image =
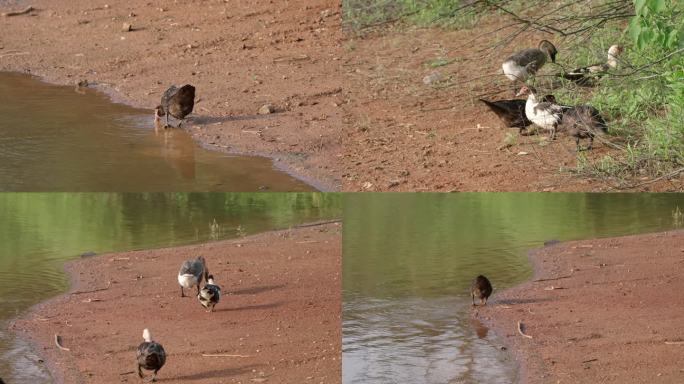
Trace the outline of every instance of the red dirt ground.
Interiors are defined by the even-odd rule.
[[[684,334],[681,327],[684,316],[684,281],[681,277],[684,266],[684,230],[662,233],[561,243],[533,251],[530,256],[536,268],[534,280],[494,295],[486,307],[479,308],[474,315],[493,327],[515,353],[521,366],[521,382],[530,384],[541,383],[682,383],[684,379]],[[522,321],[525,333],[533,338],[525,338],[518,333],[517,322]]]
[[[197,87],[198,105],[187,129],[199,143],[213,149],[243,154],[269,156],[291,173],[323,190],[339,190],[340,182],[339,160],[343,150],[340,145],[342,92],[340,6],[339,0],[300,0],[278,1],[242,0],[185,1],[179,2],[136,0],[129,1],[55,0],[37,0],[30,3],[38,10],[27,15],[0,18],[0,71],[28,72],[58,84],[74,84],[80,80],[87,80],[120,101],[144,108],[154,108],[168,85],[190,83]],[[278,112],[270,115],[258,115],[257,111],[263,104],[273,104]],[[0,6],[0,12],[21,9],[20,5]],[[131,24],[134,31],[122,32],[123,23]]]
[[[108,254],[69,263],[66,268],[73,280],[71,292],[36,307],[22,319],[16,321],[12,327],[30,340],[44,358],[59,383],[138,383],[135,360],[135,349],[142,340],[142,329],[147,327],[168,352],[167,363],[159,373],[158,381],[173,383],[339,383],[341,379],[341,224],[327,224],[266,233],[233,240],[176,248]],[[182,261],[200,255],[205,257],[210,271],[222,288],[223,296],[214,313],[207,313],[195,297],[180,298],[177,274]],[[70,352],[58,350],[53,339],[59,333]],[[232,354],[246,357],[203,357],[202,354]]]

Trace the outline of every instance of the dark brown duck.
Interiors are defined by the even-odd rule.
[[[169,115],[179,120],[180,120],[178,126],[179,128],[184,118],[193,111],[195,99],[195,87],[191,85],[187,84],[179,88],[173,85],[168,88],[162,96],[161,100],[161,104],[156,107],[155,112],[155,122],[158,122],[162,116],[166,116],[165,128],[169,126]]]
[[[475,306],[475,297],[479,298],[480,302],[480,305],[486,305],[487,300],[493,291],[492,286],[489,280],[483,275],[479,275],[473,281],[471,285],[471,293],[473,306]]]
[[[495,113],[506,126],[510,128],[519,128],[521,136],[522,135],[526,134],[526,129],[532,122],[527,117],[525,112],[526,100],[524,99],[514,99],[506,100],[490,101],[483,99],[478,100],[488,106],[491,111]],[[542,99],[547,102],[555,102],[555,97],[552,95],[547,95]]]
[[[164,366],[166,358],[166,353],[162,345],[152,340],[152,337],[148,329],[144,329],[143,334],[144,342],[138,346],[136,355],[138,368],[138,374],[140,378],[143,378],[142,369],[154,371],[151,380],[152,382],[156,381],[156,376],[159,370]]]
[[[580,140],[589,138],[590,142],[586,150],[592,150],[594,137],[598,134],[604,134],[608,131],[606,123],[598,110],[592,106],[586,105],[572,106],[563,113],[561,121],[557,130],[565,131],[571,136],[575,138],[577,152],[581,151]]]

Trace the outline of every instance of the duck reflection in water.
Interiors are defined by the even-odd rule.
[[[155,135],[158,140],[163,141],[163,145],[160,146],[163,156],[172,167],[179,172],[182,178],[186,180],[194,180],[196,177],[196,144],[192,139],[189,134],[183,131],[162,129],[161,131],[157,129],[157,123],[155,123]]]

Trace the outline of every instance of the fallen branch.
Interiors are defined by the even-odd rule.
[[[248,355],[228,354],[202,354],[203,357],[239,357],[241,358],[252,357]]]
[[[592,359],[590,359],[588,360],[582,361],[582,363],[587,363],[597,361],[599,360],[596,358]]]
[[[684,341],[666,341],[665,344],[668,345],[684,345]]]
[[[552,290],[565,289],[567,288],[562,287],[548,286],[550,287],[546,287],[543,289],[549,291]]]
[[[121,373],[118,375],[122,375],[120,376],[125,375],[134,374],[136,372],[132,371],[128,371],[126,372]]]
[[[7,17],[22,15],[26,14],[34,10],[36,10],[31,6],[29,6],[24,9],[25,10],[10,12],[2,13],[2,16]]]
[[[61,344],[61,336],[60,336],[57,334],[55,334],[54,339],[56,346],[61,350],[66,351],[70,351],[70,349],[68,348],[63,347]]]
[[[109,289],[111,285],[111,281],[109,281],[106,287],[88,291],[77,291],[70,294],[75,295],[77,295],[81,294],[97,292],[107,290]]]
[[[526,338],[532,339],[533,337],[524,333],[522,329],[523,324],[521,323],[523,322],[519,321],[517,323],[517,329],[520,335]]]
[[[567,275],[555,278],[541,279],[535,280],[532,282],[538,282],[551,281],[563,279],[568,278],[572,276],[574,272],[574,269],[573,272]]]
[[[30,54],[30,52],[10,52],[12,53],[8,53],[0,55],[0,59],[1,58],[12,56],[17,56]]]

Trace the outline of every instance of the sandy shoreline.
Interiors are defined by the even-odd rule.
[[[0,18],[3,29],[9,30],[0,43],[0,70],[30,73],[52,83],[73,85],[80,80],[86,80],[112,97],[114,101],[152,109],[168,84],[191,83],[197,87],[198,99],[193,118],[185,128],[198,143],[208,148],[237,154],[263,156],[273,159],[276,166],[322,190],[340,190],[338,158],[342,156],[340,141],[342,118],[341,105],[345,103],[341,70],[339,2],[328,0],[278,2],[220,1],[179,3],[111,0],[105,3],[95,1],[43,0],[30,2],[38,10],[26,15]],[[263,117],[256,112],[264,104],[272,104],[277,112]],[[17,4],[0,6],[2,12],[23,8]],[[133,31],[122,31],[123,22],[131,24]]]
[[[341,224],[333,223],[265,233],[238,239],[182,247],[108,254],[72,261],[65,266],[72,280],[71,292],[34,307],[29,313],[13,323],[11,328],[32,343],[45,361],[58,383],[115,383],[140,381],[134,373],[135,348],[140,341],[142,329],[147,326],[165,347],[169,356],[159,376],[159,382],[246,383],[252,382],[289,383],[298,382],[339,383],[341,379],[341,297],[340,292]],[[177,270],[183,260],[200,254],[204,255],[224,294],[214,313],[206,313],[195,298],[181,298],[176,278]],[[54,334],[59,334],[70,351],[60,351],[54,344]],[[240,355],[245,357],[203,357],[202,353]]]
[[[520,365],[520,383],[680,383],[684,378],[684,335],[681,331],[681,322],[684,317],[684,282],[680,277],[684,264],[684,230],[660,233],[560,243],[532,251],[529,256],[535,267],[534,280],[494,294],[489,306],[474,313],[476,317],[495,330],[512,351]],[[524,333],[533,338],[526,338],[519,334],[517,322],[522,321]]]

